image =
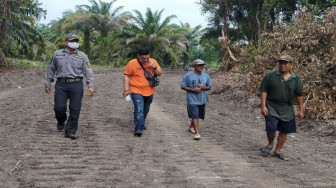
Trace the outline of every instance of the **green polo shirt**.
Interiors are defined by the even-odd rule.
[[[295,96],[303,96],[302,84],[300,77],[292,72],[290,72],[291,75],[286,82],[284,78],[280,71],[273,71],[266,74],[264,78],[260,87],[260,92],[267,92],[266,106],[267,105],[269,115],[275,116],[284,121],[289,121],[295,118],[295,115],[293,105],[293,100]]]

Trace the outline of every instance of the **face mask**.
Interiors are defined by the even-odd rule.
[[[68,47],[72,49],[77,49],[79,47],[79,43],[77,42],[68,42]]]

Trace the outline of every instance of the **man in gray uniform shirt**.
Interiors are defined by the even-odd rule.
[[[78,121],[82,104],[83,90],[83,84],[82,79],[86,77],[86,82],[90,96],[94,95],[93,83],[94,77],[87,55],[77,49],[79,46],[79,37],[75,34],[67,34],[65,41],[66,48],[58,50],[54,53],[47,70],[45,78],[45,90],[49,95],[51,92],[51,84],[54,80],[54,77],[58,78],[55,85],[54,104],[55,118],[58,120],[57,129],[61,130],[65,129],[65,137],[73,139],[77,138],[76,134],[75,134],[78,128]],[[67,108],[67,101],[69,98],[69,107],[70,113],[68,119],[66,114]]]

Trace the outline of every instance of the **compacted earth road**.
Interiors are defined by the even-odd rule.
[[[185,72],[181,70],[165,70],[147,118],[147,128],[142,137],[133,137],[133,103],[122,98],[122,82],[123,72],[119,70],[95,70],[95,96],[89,97],[85,92],[81,114],[77,140],[66,139],[63,132],[57,130],[53,109],[53,94],[48,95],[44,91],[44,70],[34,70],[0,72],[0,187],[160,187],[189,188],[200,187],[282,187],[336,187],[335,135],[317,136],[313,131],[319,123],[311,120],[298,121],[298,133],[289,135],[283,151],[290,161],[282,161],[274,156],[264,157],[259,156],[260,148],[266,145],[263,119],[260,114],[259,101],[257,97],[247,98],[242,89],[243,75],[221,72],[210,73],[213,81],[213,89],[209,92],[211,101],[206,108],[206,119],[200,122],[201,140],[193,140],[193,135],[187,131],[190,121],[187,117],[185,94],[180,88],[180,83]]]

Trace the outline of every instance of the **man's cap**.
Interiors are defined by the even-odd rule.
[[[293,58],[291,56],[287,55],[281,55],[277,61],[280,62],[278,61],[282,61],[293,62]]]
[[[196,59],[194,62],[194,65],[203,65],[206,63],[204,61],[200,59]]]
[[[70,34],[67,35],[65,39],[66,41],[79,40],[80,40],[78,35],[70,33]]]

